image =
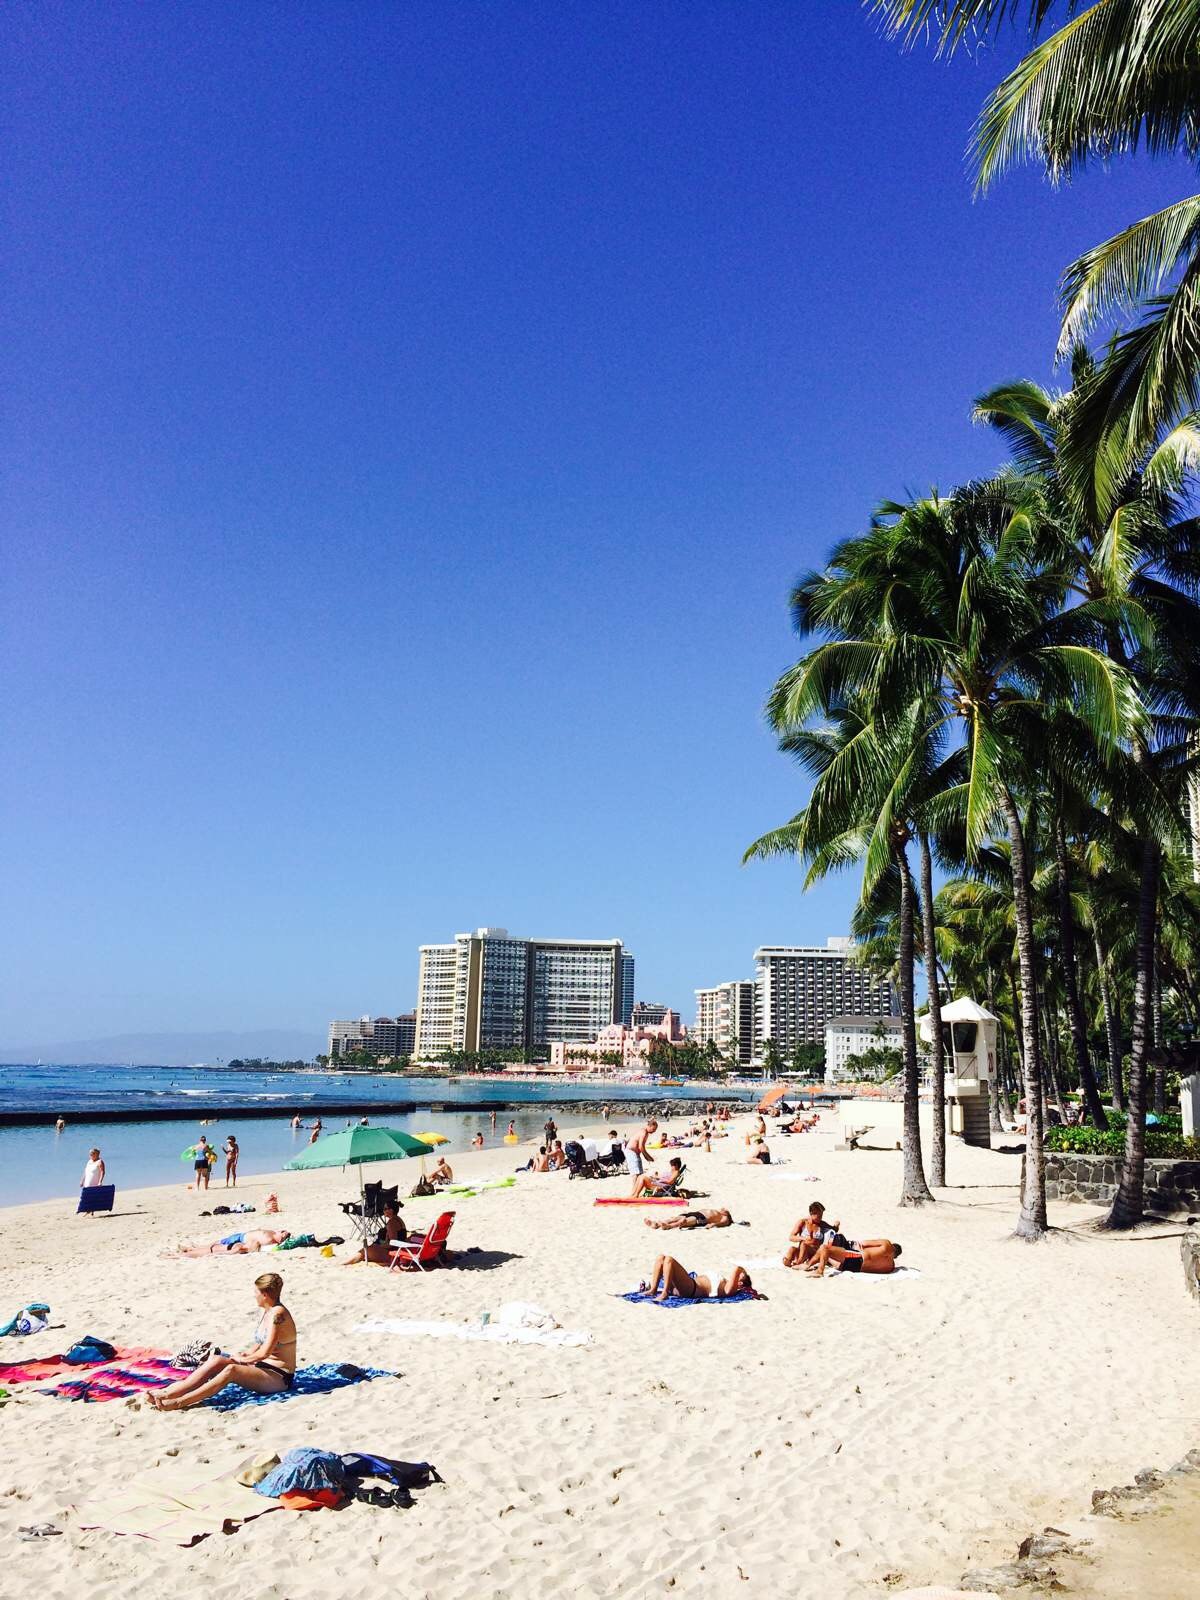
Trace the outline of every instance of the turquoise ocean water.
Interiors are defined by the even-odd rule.
[[[501,1143],[510,1116],[522,1140],[541,1133],[548,1103],[599,1102],[607,1097],[661,1102],[665,1097],[705,1099],[709,1091],[626,1085],[454,1084],[442,1079],[402,1079],[386,1074],[296,1072],[264,1073],[195,1068],[28,1065],[0,1067],[0,1111],[44,1111],[46,1121],[33,1126],[0,1127],[0,1206],[75,1195],[90,1146],[101,1148],[109,1179],[121,1189],[190,1181],[190,1169],[180,1155],[203,1131],[219,1150],[229,1132],[235,1133],[242,1151],[238,1173],[243,1177],[277,1171],[308,1143],[308,1130],[294,1132],[289,1123],[296,1112],[308,1125],[320,1114],[329,1133],[356,1119],[348,1112],[322,1115],[322,1104],[367,1104],[393,1099],[421,1103],[413,1114],[371,1112],[372,1120],[415,1133],[435,1130],[448,1136],[447,1154],[466,1149],[477,1130],[490,1146]],[[178,1119],[95,1123],[87,1113],[110,1108],[178,1111]],[[201,1128],[202,1108],[234,1103],[254,1107],[253,1115],[220,1118]],[[455,1102],[488,1102],[510,1102],[509,1109],[498,1108],[494,1130],[488,1110],[453,1110]],[[571,1132],[570,1112],[557,1112],[556,1120],[563,1135]],[[222,1160],[214,1171],[211,1190],[224,1189]],[[68,1124],[61,1134],[53,1129],[59,1114]]]

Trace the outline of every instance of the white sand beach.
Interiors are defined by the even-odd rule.
[[[1179,1269],[1177,1229],[1127,1238],[1095,1235],[1088,1207],[1053,1207],[1057,1235],[1033,1248],[1011,1239],[1020,1157],[950,1145],[951,1187],[920,1212],[899,1210],[900,1156],[893,1150],[835,1151],[836,1114],[825,1113],[818,1133],[770,1140],[782,1166],[750,1168],[740,1136],[686,1154],[690,1182],[750,1225],[720,1232],[654,1233],[640,1208],[592,1205],[630,1180],[568,1181],[566,1174],[522,1175],[515,1188],[456,1199],[452,1246],[482,1252],[425,1275],[337,1265],[314,1251],[197,1260],[160,1258],[164,1247],[230,1232],[227,1218],[198,1219],[225,1191],[119,1190],[113,1217],[75,1217],[72,1200],[10,1209],[0,1215],[0,1321],[29,1299],[44,1298],[65,1330],[0,1341],[6,1363],[53,1354],[83,1335],[172,1351],[198,1335],[238,1349],[254,1328],[253,1277],[277,1268],[299,1330],[300,1363],[346,1361],[394,1369],[400,1377],[224,1414],[204,1408],[160,1416],[143,1400],[74,1405],[17,1387],[1,1413],[0,1528],[8,1593],[98,1599],[202,1591],[207,1598],[355,1596],[721,1596],[774,1593],[833,1600],[956,1581],[967,1566],[1004,1560],[1032,1528],[1079,1515],[1094,1488],[1173,1461],[1200,1442],[1200,1393],[1183,1366],[1200,1328]],[[180,1460],[234,1466],[251,1454],[303,1445],[433,1461],[446,1483],[418,1492],[414,1509],[281,1510],[189,1548],[81,1528],[78,1506],[155,1465]],[[670,1309],[623,1302],[664,1245],[690,1267],[720,1275],[736,1260],[776,1257],[810,1198],[821,1198],[852,1236],[898,1238],[917,1277],[814,1279],[778,1269],[755,1273],[767,1301]],[[353,1333],[364,1318],[470,1319],[512,1300],[534,1302],[593,1342],[565,1348]],[[357,1175],[332,1171],[245,1180],[237,1196],[259,1206],[274,1188],[285,1228],[345,1234],[337,1202],[357,1192]],[[525,1152],[448,1152],[460,1179],[510,1172]],[[896,1109],[872,1107],[873,1142],[892,1143]],[[20,1543],[17,1526],[48,1521],[64,1530],[60,1537]],[[370,1173],[410,1188],[417,1164],[405,1161]],[[406,1203],[409,1227],[445,1208],[429,1199]]]

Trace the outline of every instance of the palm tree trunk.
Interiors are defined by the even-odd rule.
[[[1044,1236],[1048,1227],[1046,1198],[1041,1057],[1035,992],[1034,935],[1029,868],[1024,834],[1017,805],[1010,792],[1003,788],[1001,798],[1009,833],[1020,986],[1020,1002],[1027,1131],[1021,1208],[1016,1230],[1017,1236],[1034,1242]]]
[[[1057,1012],[1044,993],[1040,998],[1039,1014],[1045,1045],[1044,1064],[1045,1068],[1044,1075],[1047,1103],[1056,1105],[1065,1119],[1066,1105],[1065,1095],[1059,1074],[1058,1037],[1054,1022]]]
[[[933,1100],[932,1105],[931,1179],[934,1187],[946,1187],[945,1083],[945,1060],[936,954],[936,934],[933,901],[933,883],[932,862],[928,836],[922,832],[918,837],[920,860],[922,917],[930,1017]]]
[[[1153,1107],[1155,1115],[1161,1117],[1165,1110],[1165,1063],[1163,1059],[1163,1016],[1161,954],[1161,934],[1156,931],[1155,961],[1153,979],[1153,1046],[1154,1082]]]
[[[992,1133],[1002,1132],[1003,1059],[1006,1048],[1003,1025],[999,1024],[997,1030],[997,1056],[993,1075],[989,1085],[989,1128]],[[986,975],[986,992],[988,1008],[995,1016],[994,977],[992,969],[989,963]]]
[[[1133,1227],[1142,1219],[1144,1206],[1145,1121],[1146,1113],[1146,1068],[1153,1030],[1152,1001],[1156,917],[1161,854],[1156,840],[1144,842],[1138,901],[1135,953],[1134,1006],[1125,1149],[1117,1192],[1104,1226],[1115,1229]]]
[[[1110,1087],[1116,1109],[1123,1111],[1125,1107],[1120,1021],[1115,998],[1108,979],[1105,953],[1098,933],[1094,933],[1094,947],[1097,970],[1097,976],[1105,1024],[1109,1069]]]
[[[1097,1129],[1106,1129],[1108,1122],[1093,1071],[1088,1042],[1087,1024],[1080,991],[1078,966],[1076,953],[1074,916],[1071,903],[1069,865],[1064,824],[1059,816],[1055,829],[1059,927],[1064,984],[1076,1066],[1088,1114]]]
[[[900,876],[899,968],[904,1076],[903,1124],[903,1182],[900,1202],[902,1206],[919,1205],[934,1199],[925,1178],[922,1161],[919,1113],[919,1071],[915,1019],[914,968],[915,929],[914,891],[905,848],[901,846],[897,851]]]

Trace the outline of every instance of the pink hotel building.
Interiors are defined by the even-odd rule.
[[[686,1035],[678,1014],[667,1008],[661,1021],[630,1026],[615,1023],[602,1028],[594,1041],[552,1041],[550,1045],[550,1065],[552,1069],[569,1070],[574,1067],[582,1067],[630,1071],[644,1070],[649,1056],[652,1040],[663,1039],[671,1043],[680,1043]],[[620,1054],[620,1068],[600,1057]]]

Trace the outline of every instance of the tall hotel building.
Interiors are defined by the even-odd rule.
[[[770,1038],[785,1056],[800,1043],[818,1043],[824,1040],[826,1023],[833,1017],[851,1014],[858,1016],[891,1016],[899,1014],[898,994],[890,982],[878,978],[852,961],[853,941],[847,938],[830,938],[824,947],[765,946],[755,952],[758,1009],[757,1039],[760,1044]]]
[[[719,984],[711,988],[696,990],[696,1021],[694,1036],[701,1045],[714,1041],[723,1056],[729,1057],[735,1046],[738,1063],[749,1064],[754,1055],[758,1038],[757,1017],[757,984],[752,980],[739,980]]]
[[[547,1046],[553,1039],[594,1040],[602,1028],[624,1021],[633,1004],[634,959],[618,940],[529,940],[513,938],[504,928],[478,928],[474,933],[457,935],[452,943],[421,946],[415,1050],[417,1059],[430,1059],[447,1050],[529,1049]]]

